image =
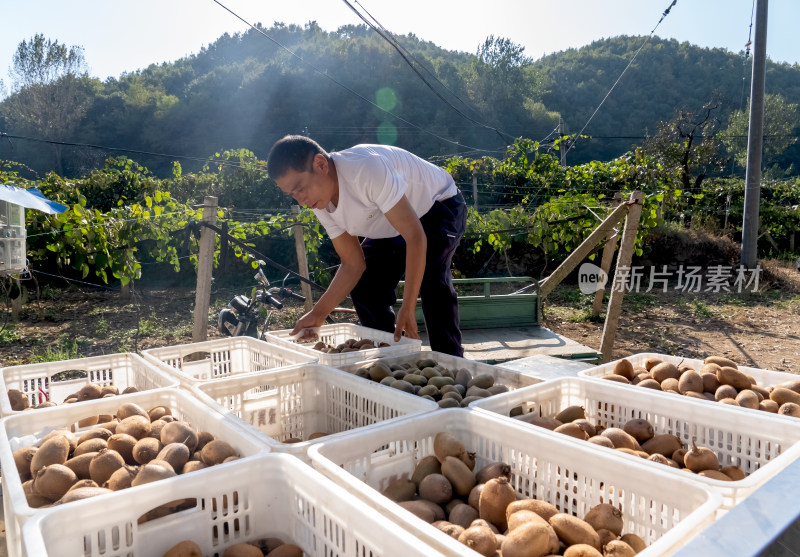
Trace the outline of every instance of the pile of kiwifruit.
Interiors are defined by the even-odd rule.
[[[233,460],[240,456],[229,443],[217,439],[209,432],[196,430],[189,424],[174,417],[169,407],[159,406],[146,411],[136,403],[123,403],[114,415],[93,416],[77,423],[94,426],[78,435],[67,429],[52,431],[43,437],[37,446],[24,447],[14,452],[14,459],[28,504],[34,508],[42,508],[83,499],[148,483]]]
[[[597,504],[581,519],[568,513],[561,512],[553,505],[543,500],[519,499],[511,483],[511,468],[504,462],[493,462],[475,471],[475,454],[469,452],[458,438],[446,432],[440,432],[434,438],[434,454],[423,458],[418,462],[410,478],[395,479],[381,492],[404,508],[485,557],[543,557],[549,555],[563,555],[567,557],[628,557],[641,551],[647,546],[640,537],[632,533],[622,535],[623,521],[621,510],[609,504]]]
[[[294,544],[284,542],[279,538],[272,537],[257,540],[247,543],[236,543],[226,548],[221,557],[303,557],[303,549]],[[162,557],[203,557],[202,548],[192,540],[183,540],[168,550]]]
[[[314,432],[307,437],[306,441],[314,440],[329,435],[325,432]],[[291,437],[282,441],[282,443],[287,444],[292,444],[299,443],[303,442],[303,439],[298,437]]]
[[[604,427],[601,423],[593,424],[586,419],[584,407],[573,405],[563,409],[553,417],[540,416],[534,412],[523,414],[521,405],[512,409],[510,415],[519,420],[579,439],[612,449],[643,458],[647,460],[680,469],[713,479],[725,481],[737,481],[745,478],[745,474],[738,466],[732,465],[721,466],[715,452],[706,446],[698,446],[693,438],[691,447],[684,446],[680,438],[672,434],[656,434],[653,425],[645,419],[631,419],[621,427]]]
[[[800,417],[800,380],[789,380],[774,386],[761,387],[753,377],[739,370],[737,364],[728,358],[713,356],[706,357],[700,370],[684,363],[676,365],[654,357],[647,358],[642,366],[634,366],[628,359],[622,359],[616,362],[612,373],[604,375],[602,379],[683,395],[695,398],[795,417]]]
[[[313,345],[312,349],[326,353],[344,353],[353,352],[375,348],[388,347],[390,344],[369,339],[360,339],[350,338],[335,346],[328,344],[323,341],[318,341]]]
[[[437,402],[441,408],[467,407],[473,401],[508,391],[508,386],[501,384],[495,384],[495,378],[489,373],[473,375],[468,369],[451,369],[438,364],[434,359],[425,358],[416,361],[389,365],[381,360],[363,366],[355,371],[355,375]]]
[[[62,403],[67,404],[116,396],[122,394],[127,394],[139,392],[137,388],[133,386],[128,387],[120,393],[117,387],[110,385],[102,387],[94,383],[90,383],[85,385],[78,391],[67,396]],[[57,406],[57,402],[47,400],[35,406],[30,406],[30,402],[28,396],[17,389],[9,389],[7,394],[13,411],[18,411],[31,410],[55,406]]]

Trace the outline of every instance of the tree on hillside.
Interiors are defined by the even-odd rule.
[[[670,121],[658,123],[658,132],[643,143],[643,149],[646,154],[650,155],[667,168],[675,170],[680,178],[681,187],[684,192],[700,195],[702,188],[702,184],[709,174],[722,169],[726,162],[720,153],[721,144],[716,134],[719,124],[717,116],[721,106],[721,100],[713,99],[698,110],[692,111],[684,109],[678,110]]]
[[[69,140],[86,112],[90,98],[88,89],[90,85],[82,46],[69,47],[38,34],[28,41],[24,40],[19,44],[12,60],[12,66],[9,70],[11,94],[3,103],[2,112],[10,130],[20,133],[27,133],[46,140]],[[60,146],[54,146],[53,168],[62,174],[63,170]]]
[[[798,111],[798,104],[787,102],[783,96],[776,94],[766,94],[764,99],[763,150],[763,156],[765,163],[769,163],[770,159],[781,154],[791,145],[797,141],[795,132],[800,125],[800,115]],[[734,111],[729,118],[727,128],[719,134],[724,145],[735,158],[736,163],[742,168],[746,167],[749,120],[749,102],[747,109]]]

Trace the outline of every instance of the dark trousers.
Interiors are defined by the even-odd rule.
[[[463,356],[456,293],[452,283],[451,264],[454,253],[464,233],[466,222],[467,209],[462,193],[458,192],[455,196],[435,204],[420,219],[427,238],[426,264],[420,292],[426,330],[432,350],[457,356]],[[364,239],[361,245],[366,261],[366,269],[351,294],[352,301],[363,326],[389,332],[394,332],[396,316],[393,307],[397,300],[396,286],[405,273],[406,244],[402,236],[383,239]]]

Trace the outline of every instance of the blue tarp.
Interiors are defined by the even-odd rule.
[[[39,189],[35,188],[24,189],[9,185],[0,184],[0,201],[5,201],[25,207],[25,208],[37,210],[50,214],[61,213],[65,211],[68,207],[56,202],[46,199]]]

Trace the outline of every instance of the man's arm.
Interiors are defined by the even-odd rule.
[[[301,329],[321,326],[332,310],[343,300],[347,297],[358,282],[366,267],[363,252],[357,238],[347,233],[343,233],[332,240],[333,245],[340,259],[341,264],[329,286],[326,291],[313,307],[311,311],[302,316],[297,322],[291,334],[297,334]]]
[[[415,310],[418,296],[425,269],[427,246],[427,239],[421,222],[404,194],[400,201],[385,214],[388,220],[404,239],[406,243],[406,254],[405,281],[403,297],[403,303],[397,316],[394,340],[399,341],[403,333],[410,338],[419,338]]]

